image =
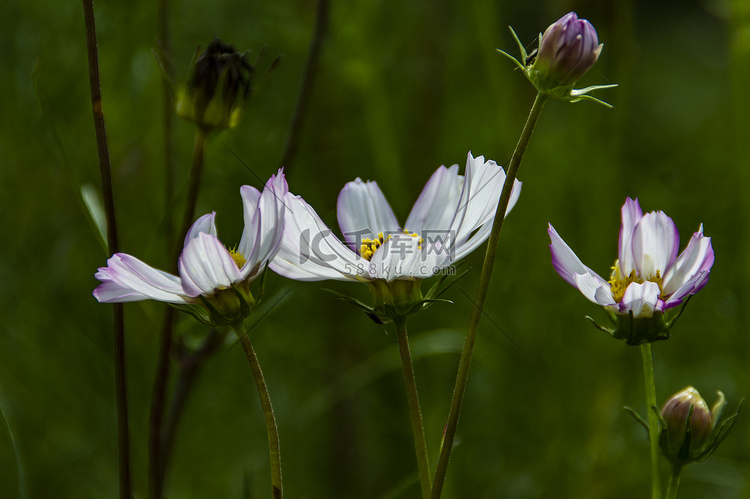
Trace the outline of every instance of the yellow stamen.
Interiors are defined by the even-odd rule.
[[[659,270],[656,271],[656,275],[645,279],[637,275],[636,270],[632,270],[628,275],[623,277],[622,271],[619,265],[619,260],[617,260],[612,268],[612,272],[608,283],[610,284],[612,293],[616,302],[621,302],[626,290],[631,283],[641,284],[646,281],[655,282],[659,286],[660,296],[663,291],[663,279]]]
[[[229,251],[230,255],[239,269],[240,269],[245,265],[246,261],[245,257],[239,252],[237,251],[236,247],[234,248],[230,248]]]
[[[369,261],[370,261],[376,250],[382,246],[385,242],[392,238],[392,235],[384,236],[383,232],[379,232],[376,239],[363,238],[362,241],[359,252],[361,257]],[[421,249],[424,241],[418,234],[405,229],[403,232],[404,235],[408,235],[411,237],[419,238],[418,249]]]

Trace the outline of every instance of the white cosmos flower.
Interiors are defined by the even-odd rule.
[[[288,189],[282,169],[270,178],[262,192],[250,186],[242,186],[240,190],[243,202],[245,226],[237,250],[227,249],[218,238],[215,223],[215,212],[202,216],[192,225],[185,238],[184,247],[178,262],[178,277],[154,268],[129,254],[115,253],[107,262],[107,266],[99,268],[95,277],[102,282],[93,292],[97,300],[104,303],[140,301],[150,299],[180,305],[205,304],[202,299],[212,300],[221,291],[241,285],[245,286],[257,278],[279,249],[283,234],[285,205],[283,201]]]
[[[504,170],[493,161],[485,161],[482,156],[475,158],[469,152],[465,175],[458,175],[458,164],[448,168],[441,166],[430,178],[412,209],[404,225],[400,224],[376,182],[364,182],[359,178],[346,184],[339,196],[337,207],[338,221],[346,243],[338,239],[317,214],[301,197],[286,194],[286,227],[281,249],[270,265],[271,269],[285,277],[305,281],[327,280],[386,281],[424,279],[430,277],[464,257],[483,243],[490,234],[496,208],[506,176]],[[520,193],[522,183],[515,181],[506,215],[514,207]]]
[[[707,284],[714,258],[710,237],[704,237],[702,225],[693,235],[684,251],[678,257],[679,235],[673,220],[661,211],[644,214],[637,200],[628,198],[622,208],[622,223],[620,232],[618,258],[608,281],[584,265],[550,224],[548,231],[551,241],[550,247],[554,268],[563,279],[580,290],[585,297],[613,313],[621,315],[632,315],[635,319],[650,318],[656,313],[662,313],[683,303],[686,298],[698,292]]]

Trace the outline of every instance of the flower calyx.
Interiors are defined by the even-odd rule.
[[[211,326],[228,326],[233,327],[248,317],[260,302],[263,296],[266,272],[262,272],[259,287],[255,297],[250,291],[250,281],[237,282],[226,288],[218,290],[210,295],[201,295],[197,297],[195,303],[187,304],[171,304],[176,308],[193,316],[201,323]]]
[[[368,317],[377,324],[384,324],[403,319],[418,312],[436,302],[452,304],[452,301],[439,298],[439,295],[449,286],[442,286],[446,276],[443,276],[436,284],[432,286],[426,295],[422,293],[421,288],[422,279],[396,279],[392,281],[379,280],[365,281],[373,294],[374,305],[370,306],[360,301],[329,289],[328,291],[336,295],[339,300],[344,301],[362,309]]]
[[[670,331],[684,311],[692,296],[688,296],[679,311],[671,320],[667,320],[667,316],[664,312],[655,311],[651,317],[634,317],[632,310],[627,314],[616,314],[612,312],[607,313],[615,327],[606,327],[599,324],[590,316],[585,316],[596,328],[609,334],[616,339],[624,339],[627,345],[634,346],[666,340],[671,337]]]

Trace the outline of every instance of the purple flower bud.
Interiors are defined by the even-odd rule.
[[[704,459],[716,448],[723,438],[717,438],[714,431],[726,405],[726,401],[722,392],[718,392],[719,398],[711,411],[697,390],[690,386],[670,397],[661,410],[661,415],[667,427],[661,431],[660,446],[663,454],[675,464],[681,466],[693,461],[699,461]],[[731,423],[726,431],[727,434],[734,424]]]
[[[598,58],[602,48],[595,29],[586,19],[578,19],[576,13],[572,12],[567,14],[553,24],[549,26],[542,36],[538,53],[532,68],[538,72],[538,81],[542,89],[549,91],[559,87],[570,87],[591,68]]]

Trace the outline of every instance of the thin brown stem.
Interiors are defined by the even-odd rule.
[[[296,153],[300,133],[317,72],[323,38],[328,24],[329,10],[329,0],[317,0],[315,24],[301,83],[284,148],[280,165],[288,169]]]
[[[111,169],[104,115],[103,113],[93,0],[83,0],[85,26],[91,99],[96,136],[103,196],[107,226],[108,253],[115,253],[119,251],[111,173]],[[121,499],[130,498],[131,492],[129,437],[125,351],[125,336],[123,310],[122,304],[113,304],[114,361],[117,410],[119,489]]]
[[[175,310],[171,307],[166,307],[162,330],[157,368],[152,395],[150,419],[149,448],[149,487],[151,499],[159,499],[163,496],[164,481],[166,474],[167,457],[170,453],[172,442],[171,438],[167,440],[168,447],[164,447],[165,439],[163,435],[164,410],[167,384],[169,376],[170,353],[172,346],[172,338],[175,316]],[[188,232],[193,219],[199,191],[204,159],[208,131],[198,128],[196,131],[193,156],[187,199],[183,214],[179,235],[181,239]],[[176,268],[182,245],[181,241],[169,241],[174,245],[170,259]]]

